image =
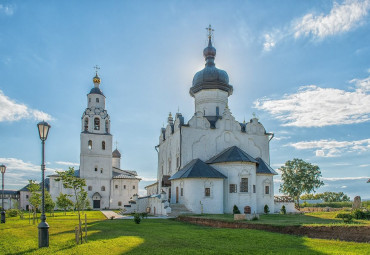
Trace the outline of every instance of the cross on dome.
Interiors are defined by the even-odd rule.
[[[212,39],[213,35],[214,29],[213,30],[210,24],[209,27],[205,28],[207,31],[207,33],[208,39]]]

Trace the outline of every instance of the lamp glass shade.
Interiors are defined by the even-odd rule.
[[[37,123],[40,139],[44,141],[47,139],[48,133],[51,126],[46,122],[44,121]]]
[[[1,166],[0,164],[0,172],[3,174],[5,174],[6,168],[6,166],[2,164]]]

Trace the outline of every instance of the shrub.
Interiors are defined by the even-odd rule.
[[[257,215],[254,215],[252,219],[252,221],[256,221],[260,219],[259,218]]]
[[[340,213],[336,215],[336,218],[340,218],[346,223],[347,223],[351,222],[353,217],[352,214],[346,213]]]
[[[283,205],[280,211],[282,215],[283,213],[285,216],[286,212],[286,208],[285,205]]]
[[[140,214],[141,218],[143,219],[148,217],[148,213],[144,212]]]
[[[347,207],[351,208],[352,206],[352,202],[327,202],[314,204],[310,204],[305,202],[301,204],[301,207],[323,207],[340,208]]]
[[[240,211],[236,205],[234,205],[233,208],[233,214],[240,214]]]
[[[19,212],[19,210],[17,209],[10,209],[6,211],[7,216],[10,217],[14,217],[18,216]]]
[[[270,212],[269,207],[267,204],[264,206],[264,213],[267,214]]]
[[[365,210],[366,211],[364,211],[360,209],[357,209],[353,211],[352,214],[353,218],[358,219],[370,219],[370,212]]]
[[[136,224],[140,224],[141,220],[140,214],[139,213],[135,213],[134,216],[134,221]]]

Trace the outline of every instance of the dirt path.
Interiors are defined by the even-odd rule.
[[[302,236],[306,236],[311,238],[330,239],[359,242],[370,242],[370,226],[278,226],[263,224],[256,224],[245,222],[229,222],[211,219],[208,219],[197,217],[179,216],[177,220],[191,223],[199,225],[222,228],[243,228],[261,230]]]

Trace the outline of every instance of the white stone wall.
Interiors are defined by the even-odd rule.
[[[274,202],[274,213],[280,213],[280,211],[283,205],[285,206],[287,214],[288,213],[295,213],[299,212],[299,211],[295,209],[295,203],[293,202]],[[271,209],[270,210],[271,212]]]
[[[273,175],[261,174],[257,174],[257,183],[256,187],[257,195],[257,213],[263,213],[264,211],[264,206],[268,204],[270,212],[271,213],[275,211],[274,206],[274,190]],[[269,194],[265,194],[265,186],[269,186]]]
[[[178,187],[178,191],[179,193],[178,197],[179,199],[178,203],[185,205],[186,208],[194,213],[202,213],[202,206],[203,208],[203,213],[216,214],[223,214],[223,197],[224,187],[223,185],[224,179],[202,178],[185,178],[171,181],[171,204],[176,203],[176,187]],[[205,188],[210,188],[211,192],[209,197],[205,197]],[[183,188],[183,196],[181,196],[181,188]]]
[[[29,200],[30,196],[30,192],[28,191],[20,191],[20,198],[19,202],[20,206],[20,209],[25,210],[26,210],[27,205],[30,206]]]
[[[129,200],[134,196],[132,195],[138,194],[138,190],[139,180],[137,179],[112,179],[110,209],[123,209],[124,205],[128,205],[129,204]],[[119,202],[121,202],[121,204],[119,207]]]
[[[217,106],[218,108],[219,115],[222,115],[226,106],[228,102],[228,92],[223,91],[218,89],[208,89],[206,90],[202,90],[198,92],[194,95],[195,101],[194,99],[195,105],[195,112],[202,112],[206,116],[216,116],[217,114]]]
[[[158,188],[158,183],[157,183],[146,187],[147,194],[148,196],[152,195],[157,194],[159,193]]]

